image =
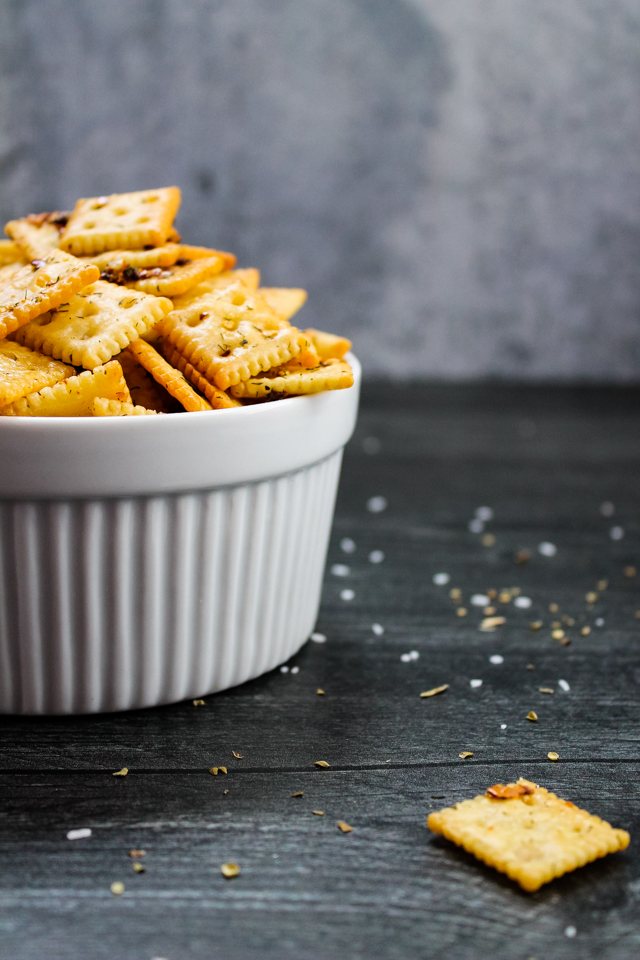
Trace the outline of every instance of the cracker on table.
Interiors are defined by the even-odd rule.
[[[90,408],[92,416],[122,416],[157,415],[157,411],[143,406],[116,400],[112,400],[100,397],[93,401]]]
[[[607,854],[626,848],[630,838],[626,831],[612,828],[609,824],[531,782],[521,778],[516,784],[497,784],[485,794],[430,814],[427,823],[430,829],[459,845],[482,861],[518,882],[523,889],[532,892],[548,882]]]
[[[78,255],[89,255],[112,249],[138,249],[147,246],[161,246],[167,241],[181,198],[180,190],[175,186],[78,200],[60,239],[60,248]]]
[[[115,357],[122,366],[124,376],[132,398],[132,403],[160,413],[178,412],[182,407],[168,393],[134,357],[132,353],[125,349]]]
[[[223,390],[231,386],[291,359],[300,352],[302,336],[298,330],[279,318],[259,295],[250,293],[247,289],[234,286],[218,295],[211,293],[197,300],[183,310],[175,310],[160,324],[160,333],[167,342],[213,384]]]
[[[5,226],[5,231],[23,251],[27,260],[44,257],[53,250],[58,248],[62,226],[67,215],[59,212],[51,214],[45,213],[37,215],[30,215],[26,217],[10,221]]]
[[[105,365],[69,378],[25,397],[1,408],[0,415],[11,416],[33,416],[66,417],[91,416],[92,403],[97,397],[131,403],[131,398],[120,365],[117,361],[111,361]]]
[[[22,249],[12,240],[0,239],[0,267],[7,264],[11,264],[24,258]]]
[[[351,341],[346,338],[314,329],[310,328],[304,331],[312,341],[321,360],[342,359],[351,347]]]
[[[0,341],[0,408],[45,387],[50,386],[75,374],[73,367],[52,359],[17,343],[5,339]]]
[[[180,402],[188,412],[195,412],[212,410],[211,404],[197,393],[181,372],[172,366],[149,344],[141,340],[137,340],[129,345],[127,349],[133,356],[152,376],[159,383],[176,399]]]
[[[225,409],[243,406],[240,402],[232,397],[225,391],[219,389],[212,384],[175,350],[165,345],[166,358],[171,365],[182,372],[189,381],[207,398],[213,409]]]
[[[0,283],[0,340],[22,325],[67,301],[78,291],[99,278],[99,271],[95,265],[83,263],[72,256],[60,250],[55,250],[43,258],[37,258]]]
[[[90,369],[105,363],[170,311],[172,304],[168,299],[155,297],[99,280],[83,289],[47,317],[38,318],[22,327],[16,334],[17,341],[54,357]]]
[[[256,399],[279,395],[288,396],[310,394],[328,390],[343,389],[353,386],[353,374],[348,362],[340,360],[331,360],[323,362],[314,368],[308,368],[296,359],[278,367],[271,369],[261,376],[253,377],[230,387],[230,394],[237,398]]]
[[[298,312],[307,300],[308,296],[306,290],[299,288],[270,288],[260,287],[259,292],[276,314],[286,320],[290,320],[293,315]]]
[[[170,266],[141,269],[136,270],[138,278],[126,283],[127,287],[158,296],[178,297],[212,275],[221,273],[224,269],[224,258],[217,254],[209,257],[197,259],[186,263],[176,263]]]
[[[174,298],[174,309],[182,309],[187,307],[193,302],[203,296],[210,294],[222,295],[224,291],[234,286],[238,289],[245,289],[250,292],[257,292],[259,286],[260,272],[255,268],[243,268],[228,271],[212,276],[190,289],[184,295]]]

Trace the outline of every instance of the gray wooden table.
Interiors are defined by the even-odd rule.
[[[369,386],[356,435],[347,451],[318,627],[327,642],[306,644],[288,667],[194,706],[191,702],[138,713],[70,719],[1,718],[0,955],[1,960],[290,960],[371,958],[628,960],[640,954],[640,727],[637,708],[640,677],[640,515],[640,394],[632,391]],[[532,896],[424,828],[427,812],[522,775],[531,778],[633,833],[629,849],[554,882]],[[529,609],[498,605],[507,622],[493,634],[478,631],[483,611],[469,603],[472,594],[513,586],[533,601]],[[479,506],[491,506],[495,517],[475,534],[467,528]],[[129,849],[145,848],[144,873],[134,874]],[[420,700],[419,692],[446,682],[451,687],[443,696]],[[459,618],[449,590],[460,588],[468,615]],[[559,621],[571,643],[564,645],[550,636],[552,622]],[[241,875],[225,881],[220,864],[239,862]],[[387,498],[387,509],[373,514],[365,505],[376,495]],[[68,841],[67,830],[91,827],[90,839]],[[537,546],[554,543],[556,555],[544,556]],[[329,572],[336,563],[350,568],[344,577]],[[113,881],[125,883],[122,896],[109,892]],[[450,575],[446,586],[433,584],[437,572]],[[340,548],[345,537],[356,544],[351,554]],[[209,775],[213,765],[227,767],[228,774]],[[352,833],[339,832],[337,820],[349,822]],[[381,562],[370,562],[373,550],[385,553]],[[111,776],[126,765],[127,777]]]

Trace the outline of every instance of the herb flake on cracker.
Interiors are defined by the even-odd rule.
[[[325,391],[350,387],[353,383],[353,374],[350,365],[342,360],[330,360],[310,369],[294,361],[267,371],[264,375],[243,381],[230,388],[231,396],[256,399],[278,394],[290,396],[309,394]]]
[[[516,783],[493,785],[485,794],[430,814],[427,821],[429,829],[455,843],[485,863],[508,876],[528,892],[536,891],[544,884],[599,858],[626,848],[631,840],[627,831],[612,828],[609,823],[521,777]]]

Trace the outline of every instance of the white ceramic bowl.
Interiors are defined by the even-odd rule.
[[[77,418],[0,418],[0,713],[67,714],[123,710],[173,702],[221,690],[253,678],[287,660],[308,638],[316,619],[343,449],[355,426],[361,370],[353,356],[354,387],[238,409],[153,417]]]

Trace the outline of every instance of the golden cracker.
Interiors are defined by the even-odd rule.
[[[5,339],[0,341],[0,407],[40,390],[44,387],[50,386],[75,374],[74,368],[52,359],[19,344]]]
[[[154,190],[147,190],[78,200],[60,239],[60,248],[78,255],[89,255],[112,249],[138,249],[148,246],[161,246],[167,241],[181,198],[180,191],[176,186]]]
[[[516,784],[496,785],[489,793],[430,814],[427,822],[430,829],[452,841],[490,866],[504,873],[529,892],[537,890],[544,884],[609,853],[625,849],[631,839],[626,831],[612,828],[608,823],[522,778]]]
[[[157,415],[157,411],[143,406],[116,400],[111,400],[101,397],[95,399],[91,405],[91,415],[103,417],[108,416],[126,416],[149,415]]]
[[[20,247],[12,240],[0,239],[0,267],[7,264],[11,264],[15,262],[23,259],[23,253]]]
[[[5,227],[5,231],[23,251],[27,260],[44,257],[53,250],[59,248],[60,230],[56,225],[44,219],[40,222],[35,218],[26,217],[8,222]]]
[[[19,342],[59,359],[90,369],[105,363],[170,311],[171,303],[168,299],[155,297],[99,280],[83,289],[51,314],[50,318],[38,318],[24,326],[15,335]]]
[[[340,360],[328,360],[311,370],[295,360],[268,371],[264,376],[251,378],[230,387],[231,395],[238,398],[256,399],[279,395],[289,396],[310,394],[328,390],[344,389],[353,385],[353,374],[348,362]]]
[[[168,393],[148,372],[145,368],[141,366],[130,352],[125,348],[116,358],[120,364],[134,404],[161,413],[175,412],[178,406]]]
[[[235,284],[218,295],[211,293],[195,301],[185,309],[173,311],[160,325],[160,333],[168,343],[212,383],[222,390],[289,360],[301,352],[300,332],[278,317],[258,294],[252,294],[240,285]]]
[[[261,287],[258,291],[278,316],[285,320],[290,320],[293,315],[298,312],[307,300],[308,296],[306,290],[299,288],[269,288]]]
[[[158,267],[139,271],[139,279],[126,283],[128,287],[150,294],[173,297],[179,296],[198,284],[212,275],[221,273],[224,268],[224,260],[221,255],[217,255],[195,260],[182,264],[177,263],[164,268]]]
[[[93,401],[98,398],[131,402],[131,398],[118,361],[111,361],[105,365],[69,378],[14,402],[0,409],[0,415],[9,416],[38,416],[61,417],[92,416],[91,409]]]
[[[199,396],[180,371],[171,366],[152,346],[141,340],[137,340],[129,345],[127,349],[142,366],[176,399],[181,403],[188,412],[195,412],[211,410],[211,405],[203,397]]]
[[[260,273],[256,268],[244,268],[225,272],[210,277],[192,288],[185,294],[174,299],[174,309],[184,309],[201,297],[210,294],[221,295],[223,291],[233,286],[254,293],[259,289]]]
[[[346,338],[314,329],[310,328],[304,331],[307,336],[311,339],[321,360],[342,359],[352,346],[351,342]]]
[[[29,262],[23,259],[21,259],[14,261],[5,263],[0,266],[0,288],[4,282],[9,280],[20,270],[24,267],[29,265]]]
[[[189,381],[207,398],[213,409],[225,409],[243,406],[239,401],[229,396],[229,394],[217,388],[211,383],[175,350],[169,348],[166,358],[171,365],[182,372]]]
[[[35,259],[0,284],[0,338],[5,337],[22,325],[67,301],[78,291],[99,278],[99,273],[96,265],[86,264],[60,250],[55,250],[43,258]]]
[[[93,256],[82,258],[87,262],[94,263],[102,271],[109,267],[119,269],[126,265],[135,268],[144,268],[160,266],[171,266],[181,257],[180,245],[176,243],[167,243],[161,246],[148,249],[129,250],[125,249],[119,249],[104,251]]]
[[[237,260],[234,254],[226,251],[221,251],[216,249],[203,247],[184,244],[179,244],[179,259],[189,261],[214,256],[219,256],[223,258],[224,263],[223,270],[228,271],[235,267]]]

